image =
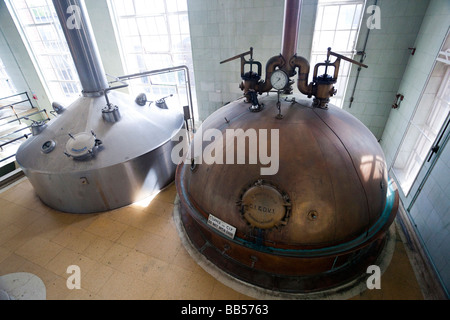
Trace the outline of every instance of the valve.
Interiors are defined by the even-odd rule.
[[[253,112],[257,112],[261,110],[261,106],[258,101],[257,95],[258,89],[258,85],[261,79],[262,73],[262,65],[260,62],[253,60],[253,48],[250,48],[250,51],[243,53],[221,62],[220,64],[223,64],[239,59],[241,60],[241,78],[243,81],[240,85],[241,90],[243,91],[248,103],[252,103],[252,107],[249,109]],[[246,60],[245,57],[250,55],[250,60]],[[249,71],[246,71],[246,66],[250,66]],[[258,67],[255,72],[254,66]]]
[[[327,60],[323,63],[319,63],[315,66],[313,78],[313,95],[315,96],[314,103],[315,107],[323,108],[327,108],[331,98],[337,94],[337,90],[334,86],[337,82],[341,63],[341,59],[342,60],[355,64],[361,67],[368,68],[368,66],[349,58],[339,54],[331,51],[331,48],[328,48],[327,56]],[[325,67],[325,71],[323,75],[319,75],[319,67]],[[328,72],[330,68],[334,68],[334,74],[329,76]],[[337,58],[335,62],[332,63],[330,59],[332,55]]]

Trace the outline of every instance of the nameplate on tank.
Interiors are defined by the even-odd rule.
[[[208,225],[215,229],[226,236],[232,239],[234,239],[236,234],[237,229],[234,227],[228,224],[216,217],[212,215],[210,215],[208,221]]]

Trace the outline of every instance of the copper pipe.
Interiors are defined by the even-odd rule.
[[[285,6],[284,23],[283,30],[282,51],[282,55],[287,62],[297,53],[299,28],[300,23],[301,9],[302,0],[285,0]],[[286,71],[290,76],[294,75],[293,70],[289,68],[289,65],[286,65]]]
[[[297,85],[300,92],[311,97],[313,94],[313,85],[308,83],[309,74],[310,70],[310,63],[305,58],[294,55],[291,59],[289,64],[292,71],[295,71],[296,68],[299,68],[299,72],[298,83]]]
[[[265,81],[261,84],[259,86],[257,91],[260,93],[268,92],[272,89],[271,78],[271,77],[273,73],[276,69],[277,67],[280,68],[284,67],[286,64],[284,57],[280,55],[278,56],[273,57],[267,62],[266,67],[266,77]]]

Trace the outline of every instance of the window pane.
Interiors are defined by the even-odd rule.
[[[322,51],[326,51],[329,47],[333,47],[334,41],[335,32],[333,31],[322,31],[321,34],[320,39],[318,43],[318,49]]]
[[[422,96],[414,117],[411,122],[394,164],[394,171],[396,176],[405,195],[408,195],[424,163],[429,155],[430,151],[439,135],[442,128],[450,113],[450,67],[446,66],[438,62],[435,68],[435,72],[431,76],[424,94]],[[436,77],[440,82],[438,91],[430,87],[435,87]],[[446,70],[444,74],[436,71],[437,70]]]
[[[335,37],[332,46],[335,52],[336,51],[349,51],[353,48],[349,47],[349,43],[350,31],[338,31],[335,33]]]
[[[343,5],[345,6],[341,6],[341,8],[337,26],[337,30],[348,30],[352,28],[353,24],[356,6],[357,5]]]
[[[324,11],[322,27],[323,30],[335,30],[336,28],[337,22],[339,15],[339,11],[340,7],[338,6],[325,6]]]
[[[358,25],[359,26],[362,13],[363,6],[362,4],[358,4],[356,8],[353,22],[352,29],[358,29]]]
[[[323,63],[326,59],[326,51],[331,47],[333,51],[353,59],[358,32],[360,28],[362,12],[365,1],[363,0],[348,1],[342,0],[319,0],[313,42],[311,65],[313,66],[318,63]],[[350,68],[350,64],[342,60],[339,72],[338,82],[335,86],[338,92],[334,99],[331,99],[332,103],[336,103],[338,107],[343,107],[344,98],[346,93]]]
[[[74,90],[80,88],[78,77],[72,58],[53,5],[50,0],[7,0],[18,19],[18,28],[30,46],[30,55],[34,56],[45,83],[50,92],[50,98],[62,102],[70,102],[79,96],[79,92]],[[68,86],[66,81],[70,81],[72,85]]]
[[[125,19],[121,14],[124,0],[111,0],[113,17],[119,27],[118,30],[119,42],[124,54],[124,63],[129,74],[184,65],[188,66],[191,72],[190,78],[194,79],[189,23],[187,11],[187,0],[127,0],[126,4],[134,4],[137,13],[128,15]],[[161,95],[166,93],[183,91],[177,81],[178,77],[171,75],[171,87],[165,86],[154,88],[149,79],[130,82],[130,88],[132,92],[137,94],[144,92]],[[127,19],[128,27],[122,27],[125,23]],[[185,81],[181,84],[185,86]]]

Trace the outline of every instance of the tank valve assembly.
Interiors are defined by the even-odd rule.
[[[262,74],[262,65],[260,62],[253,60],[253,47],[247,52],[243,53],[231,58],[221,62],[223,64],[239,59],[241,60],[241,79],[244,81],[240,84],[240,88],[244,93],[245,98],[247,103],[251,103],[251,107],[248,109],[252,112],[258,112],[262,111],[264,106],[259,103],[257,87],[260,82]],[[246,60],[245,57],[250,55],[250,60]],[[246,72],[246,66],[249,66],[249,70]],[[255,71],[255,66],[257,71]]]
[[[173,94],[172,94],[168,96],[160,99],[155,102],[156,106],[161,109],[169,109],[166,102],[166,99],[173,97]]]
[[[249,51],[241,54],[221,62],[222,64],[239,59],[241,60],[241,77],[243,81],[240,86],[246,98],[246,102],[252,104],[250,110],[254,112],[263,110],[262,109],[257,96],[274,90],[280,93],[291,94],[294,81],[290,80],[291,76],[298,74],[298,81],[297,86],[299,91],[310,98],[314,97],[313,107],[327,109],[331,98],[337,94],[337,90],[334,86],[337,82],[342,60],[355,64],[361,67],[368,68],[368,66],[332,51],[328,48],[326,61],[318,64],[314,67],[313,82],[308,84],[310,68],[310,64],[305,58],[294,55],[287,64],[285,58],[281,55],[273,57],[267,62],[265,80],[262,80],[262,68],[261,63],[253,59],[253,47]],[[328,74],[331,68],[335,68],[332,75]],[[332,56],[337,58],[334,62],[330,61]],[[250,54],[250,61],[244,58]],[[246,66],[250,66],[250,71],[246,71]],[[319,74],[325,67],[324,74]]]

